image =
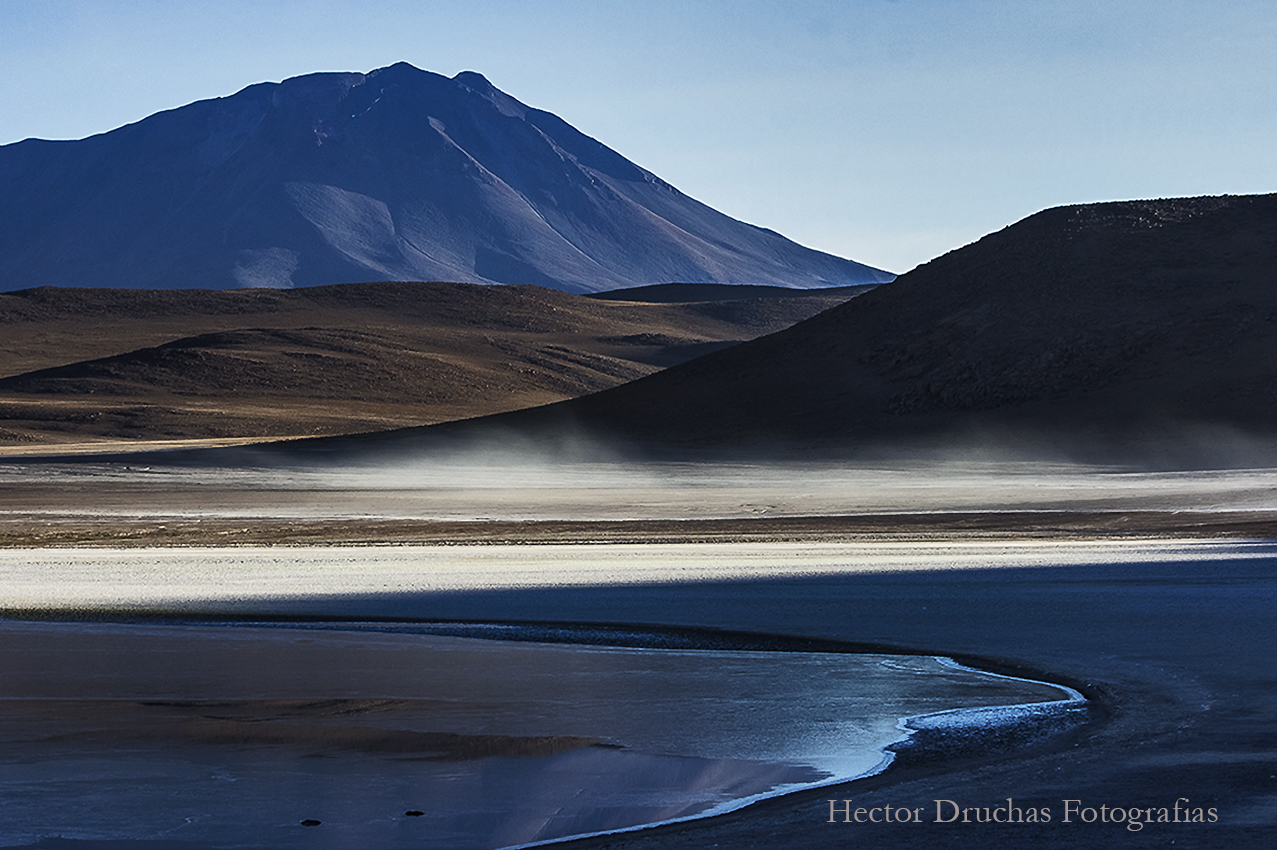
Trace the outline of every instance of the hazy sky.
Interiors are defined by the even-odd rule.
[[[1270,0],[813,0],[691,0],[632,2],[333,0],[0,0],[0,144],[27,138],[80,138],[198,99],[230,94],[248,85],[321,70],[369,70],[402,61],[447,75],[474,69],[528,105],[549,110],[700,200],[810,246],[900,272],[1050,205],[1126,198],[1277,192],[1277,4]]]

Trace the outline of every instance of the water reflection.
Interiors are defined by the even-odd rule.
[[[699,815],[793,788],[871,773],[883,763],[883,747],[900,737],[899,718],[962,707],[1056,700],[1062,693],[1052,686],[992,677],[923,657],[732,651],[662,650],[511,642],[413,634],[261,628],[0,622],[0,845],[20,846],[51,836],[88,841],[167,839],[219,847],[406,847],[497,848]]]

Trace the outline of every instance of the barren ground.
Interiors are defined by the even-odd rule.
[[[649,289],[647,301],[578,296],[541,288],[431,283],[379,283],[279,291],[42,289],[0,294],[0,453],[97,450],[181,441],[220,445],[283,437],[362,433],[466,418],[550,403],[611,387],[710,351],[784,328],[851,297],[855,290],[804,292],[760,287],[738,292],[733,287]]]

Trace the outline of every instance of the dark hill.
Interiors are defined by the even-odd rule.
[[[1034,445],[1092,449],[1245,436],[1277,437],[1277,195],[1139,201],[1063,207],[1044,211],[918,268],[890,283],[785,330],[604,392],[555,406],[442,430],[495,427],[553,434],[570,424],[602,438],[691,447],[818,445],[829,447],[938,444],[954,438],[1008,448],[1026,439]]]
[[[29,140],[0,147],[0,291],[53,286],[164,288],[286,287],[387,280],[449,280],[465,282],[535,284],[579,293],[666,282],[748,283],[802,288],[853,285],[889,281],[891,274],[797,245],[773,232],[734,220],[690,198],[548,112],[529,108],[469,71],[450,79],[402,63],[367,73],[326,73],[255,85],[229,97],[193,103],[78,142]]]

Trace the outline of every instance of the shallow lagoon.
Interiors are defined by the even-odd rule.
[[[87,842],[167,840],[222,847],[446,846],[457,849],[506,847],[729,810],[756,798],[873,773],[890,760],[882,748],[903,737],[900,718],[966,707],[1068,699],[1062,688],[984,674],[930,657],[797,652],[674,650],[509,642],[400,632],[260,627],[34,623],[0,622],[0,741],[0,844],[19,847],[53,835]]]

